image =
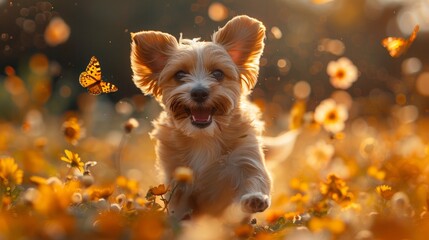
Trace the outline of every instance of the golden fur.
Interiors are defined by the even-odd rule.
[[[192,168],[194,175],[192,184],[183,184],[176,189],[169,207],[173,215],[182,218],[190,214],[195,215],[206,214],[218,216],[229,206],[234,203],[239,204],[244,213],[252,213],[264,211],[270,205],[271,177],[266,169],[261,139],[264,124],[259,120],[260,110],[246,99],[256,83],[259,69],[259,60],[264,48],[265,27],[260,21],[246,16],[237,16],[231,20],[222,28],[213,34],[212,41],[207,42],[185,39],[178,40],[169,34],[156,31],[143,31],[132,34],[131,53],[131,64],[133,72],[133,81],[144,93],[154,95],[164,110],[154,124],[154,129],[151,135],[156,141],[156,149],[157,159],[164,173],[167,183],[173,183],[173,171],[180,166]],[[199,88],[196,98],[192,93]]]

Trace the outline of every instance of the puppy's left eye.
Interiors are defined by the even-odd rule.
[[[187,76],[187,73],[183,71],[178,71],[174,76],[174,78],[178,81],[183,81],[181,80]]]
[[[216,69],[218,70],[214,70],[211,74],[213,77],[214,78],[219,81],[223,80],[224,76],[224,73],[220,70]]]

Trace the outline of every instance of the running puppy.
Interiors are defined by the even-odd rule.
[[[263,212],[270,204],[271,178],[266,169],[261,139],[264,124],[259,120],[260,110],[246,99],[258,80],[259,62],[264,47],[265,27],[261,22],[247,16],[236,16],[212,35],[212,41],[207,42],[180,38],[178,42],[172,35],[157,31],[144,31],[132,33],[131,54],[131,65],[133,72],[133,82],[146,94],[153,95],[161,105],[164,110],[153,123],[155,127],[151,135],[156,141],[156,152],[158,160],[168,183],[173,183],[173,171],[181,165],[193,169],[194,177],[192,184],[183,185],[175,191],[169,206],[171,213],[180,219],[192,215],[207,214],[218,217],[231,203],[240,204],[243,211],[247,213]]]

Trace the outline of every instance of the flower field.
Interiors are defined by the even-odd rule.
[[[276,136],[285,131],[294,131],[298,135],[285,148],[292,149],[289,158],[273,162],[267,160],[274,182],[271,206],[264,212],[243,220],[233,213],[220,219],[207,217],[178,221],[169,216],[168,203],[177,186],[162,183],[155,161],[154,145],[148,134],[152,128],[151,123],[161,110],[155,100],[138,92],[131,80],[129,53],[130,32],[140,30],[141,26],[127,26],[139,15],[124,5],[109,4],[130,15],[123,27],[111,23],[112,29],[102,29],[118,38],[92,33],[95,29],[80,28],[82,22],[71,13],[80,12],[95,22],[104,27],[107,16],[83,9],[99,9],[82,1],[67,3],[40,1],[0,1],[0,52],[0,239],[428,239],[429,227],[429,60],[427,56],[428,24],[408,1],[348,1],[344,0],[316,1],[266,1],[273,14],[261,11],[260,2],[239,3],[235,1],[190,1],[150,4],[144,1],[145,13],[166,11],[165,16],[151,16],[157,21],[142,16],[148,24],[142,27],[170,31],[179,36],[175,29],[162,28],[178,21],[175,8],[188,11],[192,19],[182,19],[176,27],[187,36],[207,35],[235,14],[249,14],[261,20],[267,27],[266,49],[261,61],[261,74],[250,99],[262,110],[268,136]],[[98,58],[104,83],[110,90],[88,89],[95,85],[84,86],[79,80],[93,54]],[[178,168],[174,174],[177,184],[192,184],[192,169]],[[418,0],[422,9],[429,9],[425,1]],[[300,18],[300,13],[308,17],[308,23]],[[406,13],[412,13],[413,18],[408,19]]]

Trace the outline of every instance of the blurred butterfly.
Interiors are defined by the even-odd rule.
[[[102,93],[106,93],[115,92],[119,89],[116,86],[110,83],[101,80],[101,69],[100,64],[96,57],[94,56],[93,56],[90,61],[85,71],[80,74],[79,81],[82,87],[87,88],[88,92],[93,95],[98,95]]]
[[[404,53],[410,46],[414,41],[419,30],[419,25],[416,25],[412,33],[408,39],[399,38],[395,37],[388,37],[382,40],[382,45],[388,50],[389,54],[393,57],[398,57]]]

